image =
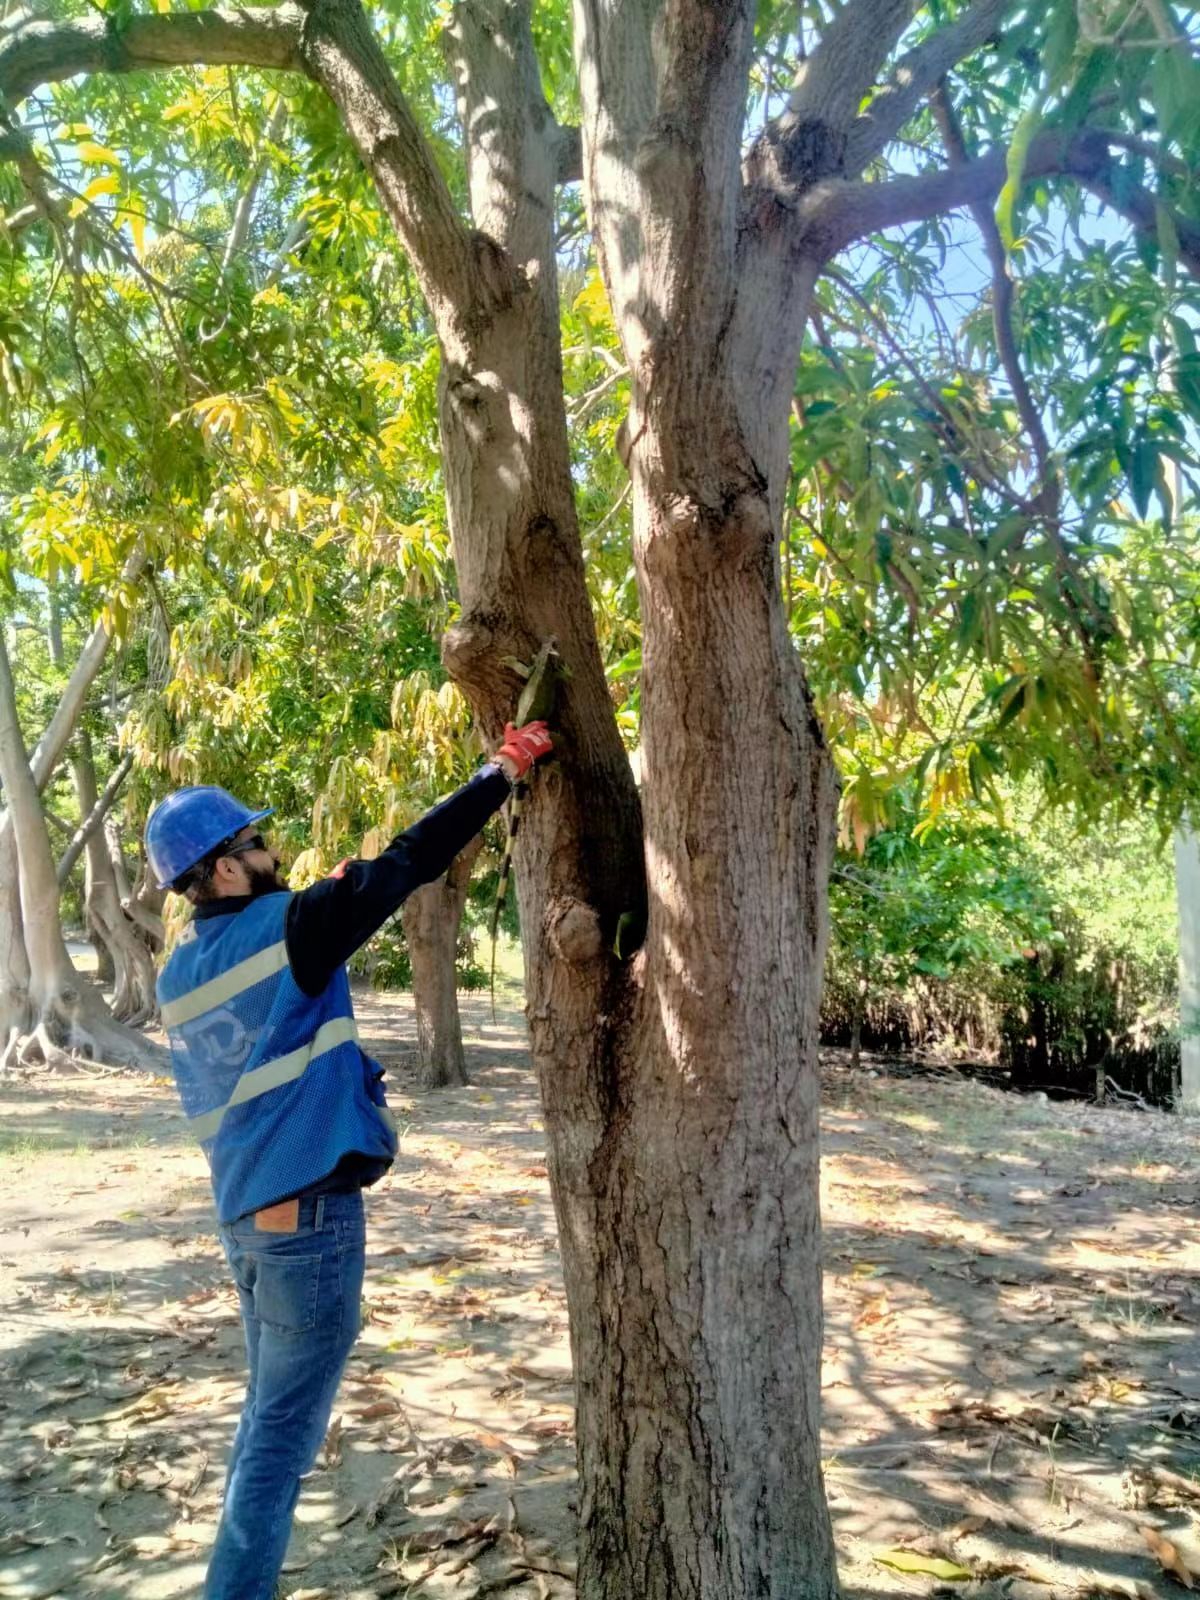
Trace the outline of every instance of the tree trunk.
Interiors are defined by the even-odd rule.
[[[861,1062],[861,1041],[865,1007],[865,987],[860,980],[853,1002],[850,1045],[850,1067],[857,1071]]]
[[[786,629],[775,568],[787,455],[787,406],[805,314],[792,285],[810,288],[817,270],[780,245],[759,275],[763,307],[735,315],[737,203],[713,202],[686,163],[710,135],[641,142],[601,110],[584,131],[590,205],[636,391],[628,425],[644,632],[645,857],[637,797],[603,678],[583,571],[565,428],[553,230],[555,174],[561,139],[541,95],[525,0],[472,0],[455,7],[447,33],[465,130],[473,233],[462,248],[448,198],[413,143],[413,128],[357,7],[310,12],[305,60],[338,105],[417,268],[443,344],[440,413],[448,512],[463,611],[443,649],[486,734],[496,735],[521,689],[505,658],[526,659],[553,637],[568,673],[553,713],[557,758],[533,783],[517,854],[532,1050],[541,1085],[578,1380],[582,1600],[828,1600],[836,1584],[819,1464],[820,1277],[816,1181],[816,1025],[825,940],[824,885],[831,845],[833,775]],[[607,55],[588,5],[576,17],[584,86],[652,106],[660,41],[631,36]],[[723,129],[712,182],[739,185],[739,134],[749,36],[745,7],[737,7],[728,64],[708,76]],[[621,913],[645,921],[647,865],[654,885],[645,950],[625,964],[611,954]],[[697,200],[688,238],[665,227],[666,210]],[[781,323],[769,289],[786,283],[790,310]],[[647,195],[631,175],[644,159],[658,187]]]
[[[607,1101],[585,1164],[578,1159],[589,1106],[577,1082],[570,1124],[547,1124],[557,1172],[579,1397],[581,1592],[589,1600],[827,1600],[837,1592],[832,1540],[820,1469],[821,1276],[817,1187],[818,1007],[827,934],[826,883],[832,849],[834,774],[785,622],[777,565],[788,457],[789,398],[816,265],[789,249],[781,230],[763,232],[741,185],[741,114],[754,25],[749,4],[644,6],[577,0],[585,187],[605,283],[632,376],[627,434],[643,636],[642,711],[643,800],[651,892],[646,944],[633,965]],[[554,1018],[533,1030],[544,1058]]]
[[[166,1066],[166,1053],[112,1018],[99,994],[72,966],[61,931],[55,865],[33,775],[21,736],[6,645],[0,630],[0,779],[6,792],[16,852],[25,948],[28,957],[32,1039],[48,1064],[64,1062],[68,1049],[80,1049],[109,1063],[162,1071]]]
[[[107,782],[104,791],[97,797],[89,810],[81,813],[81,822],[71,838],[58,864],[57,874],[60,885],[65,884],[79,856],[97,829],[101,827],[117,797],[121,786],[132,767],[133,757],[131,752],[123,758]],[[77,792],[79,787],[77,770]]]
[[[467,1076],[457,999],[456,952],[459,930],[469,888],[472,866],[482,847],[482,837],[477,837],[460,853],[442,878],[421,887],[403,904],[401,915],[411,963],[423,1087],[432,1088],[466,1084]]]
[[[108,838],[98,825],[86,838],[85,896],[90,925],[96,929],[112,962],[113,1016],[132,1024],[141,1024],[156,1014],[155,974],[150,952],[123,909]],[[81,816],[89,818],[98,807],[94,760],[90,736],[86,728],[81,728],[76,737],[77,752],[73,764]]]
[[[50,780],[70,740],[89,691],[107,655],[112,637],[101,620],[96,624],[73,669],[60,701],[33,752],[25,762],[32,776],[36,793],[40,794]],[[139,548],[125,562],[121,582],[129,586],[137,579],[145,564],[145,553]],[[12,826],[10,812],[0,812],[0,842]]]
[[[7,1069],[15,1055],[19,1043],[28,1033],[32,1023],[32,1011],[29,990],[29,969],[22,925],[15,839],[11,830],[0,832],[0,1071]]]
[[[138,878],[131,895],[122,898],[122,908],[139,929],[152,952],[159,952],[164,948],[166,936],[162,915],[166,892],[158,889],[153,880],[143,853],[140,864]]]

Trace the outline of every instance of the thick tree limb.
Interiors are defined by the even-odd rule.
[[[845,165],[847,174],[857,175],[908,122],[934,88],[956,64],[976,51],[997,29],[1012,0],[978,0],[953,23],[942,28],[905,55],[862,115],[855,118],[848,134]]]
[[[974,201],[969,208],[984,243],[992,275],[992,298],[993,320],[997,349],[1022,424],[1030,441],[1037,466],[1039,506],[1051,520],[1057,521],[1060,503],[1060,482],[1040,410],[1032,393],[1022,365],[1014,324],[1014,285],[1010,274],[1008,257],[991,203]],[[970,158],[958,119],[944,82],[935,91],[930,101],[952,166],[966,167]]]
[[[103,621],[97,623],[75,666],[53,715],[30,757],[29,764],[38,792],[44,789],[59,762],[75,728],[88,691],[102,665],[112,639]],[[136,581],[145,563],[145,552],[139,549],[128,558],[122,572],[122,582],[127,585]]]
[[[358,0],[302,0],[306,15],[302,56],[309,75],[325,89],[373,179],[383,206],[410,256],[448,357],[469,363],[474,328],[520,289],[511,260],[489,240],[470,230],[463,222],[433,153],[384,56],[377,37]]]
[[[14,107],[38,87],[88,72],[126,73],[142,69],[189,65],[241,65],[304,72],[301,44],[305,13],[297,6],[287,3],[274,8],[254,7],[133,16],[120,25],[101,15],[60,23],[32,19],[20,24],[0,41],[0,97]]]
[[[60,886],[66,882],[76,862],[89,841],[101,826],[133,764],[133,753],[126,754],[111,775],[104,789],[95,801],[88,815],[82,822],[71,838],[57,868],[57,876]]]
[[[793,145],[806,128],[821,128],[839,144],[839,151],[865,94],[869,92],[914,12],[914,0],[850,0],[824,29],[816,49],[799,68],[788,105],[778,120],[775,141]]]
[[[583,109],[585,182],[598,253],[634,382],[632,429],[636,436],[641,386],[655,368],[654,387],[670,387],[661,360],[686,359],[683,343],[719,350],[737,286],[738,209],[741,191],[740,136],[753,42],[753,6],[745,0],[576,0],[576,44]]]
[[[994,201],[1006,179],[1006,150],[995,147],[964,166],[877,183],[824,180],[803,196],[797,208],[798,249],[830,259],[852,242],[886,228],[927,219],[963,207]],[[1033,140],[1025,167],[1026,179],[1059,175],[1079,182],[1144,231],[1153,232],[1157,226],[1155,199],[1145,188],[1118,183],[1119,166],[1111,157],[1103,130],[1085,129],[1072,134],[1050,131]],[[1176,212],[1171,213],[1180,244],[1180,259],[1194,275],[1200,277],[1200,226]]]

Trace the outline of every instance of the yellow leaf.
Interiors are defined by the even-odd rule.
[[[76,147],[76,152],[81,162],[93,165],[108,165],[119,168],[121,164],[120,158],[114,151],[91,140],[83,140]]]
[[[145,253],[146,220],[144,206],[139,197],[130,196],[126,204],[116,211],[116,221],[118,226],[126,222],[130,229],[136,255],[140,260]]]
[[[115,173],[104,173],[92,180],[84,190],[82,198],[89,203],[102,196],[115,193],[120,186],[120,181]]]
[[[588,318],[603,322],[611,321],[611,314],[608,300],[599,271],[593,271],[589,276],[587,283],[574,300],[572,310],[583,312]]]
[[[926,1555],[902,1549],[893,1549],[875,1555],[876,1562],[902,1572],[926,1574],[948,1582],[966,1581],[972,1577],[971,1571],[960,1564],[942,1557]]]

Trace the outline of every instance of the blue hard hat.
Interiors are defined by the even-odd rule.
[[[154,809],[147,823],[145,839],[148,861],[161,889],[167,888],[220,844],[231,839],[247,825],[272,814],[273,808],[252,810],[222,788],[208,785],[186,787],[169,795]]]

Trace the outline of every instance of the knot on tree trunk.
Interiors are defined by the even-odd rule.
[[[449,627],[442,636],[441,653],[446,670],[467,695],[478,716],[500,728],[515,706],[525,681],[510,663],[530,658],[536,647],[520,641],[504,615],[498,612],[475,612],[465,615]]]
[[[479,230],[471,234],[470,242],[476,270],[478,303],[475,333],[489,325],[496,313],[508,310],[526,286],[526,278],[507,251],[488,235]]]
[[[774,545],[775,529],[764,485],[743,485],[702,497],[696,494],[678,493],[663,495],[658,514],[653,520],[645,557],[650,571],[672,571],[684,568],[696,574],[756,561]]]
[[[777,186],[785,190],[802,191],[820,180],[844,175],[847,146],[847,133],[845,129],[831,127],[820,119],[810,118],[796,122],[785,116],[757,141],[747,160],[747,177],[751,185]]]
[[[634,172],[650,190],[657,190],[662,198],[677,206],[682,194],[694,181],[698,157],[686,132],[670,122],[657,125],[638,142],[634,157]]]
[[[574,898],[566,897],[550,901],[545,919],[547,939],[555,954],[570,965],[583,965],[599,956],[604,948],[599,916],[594,908]]]

